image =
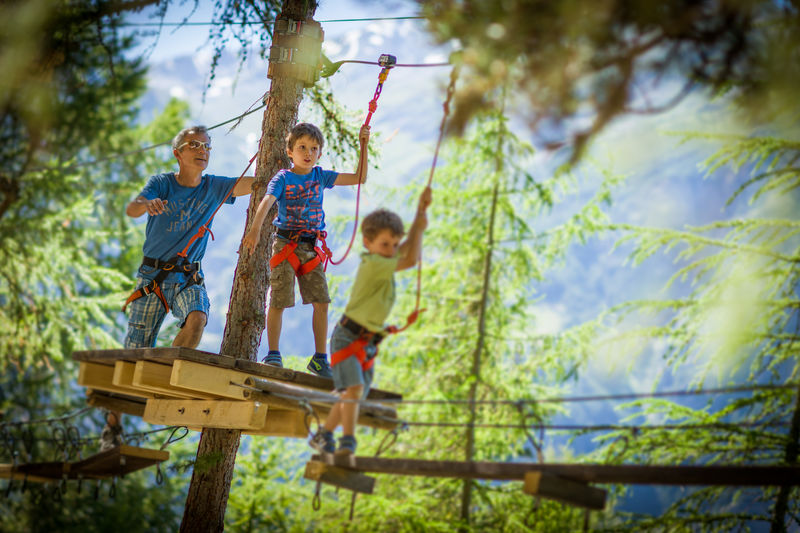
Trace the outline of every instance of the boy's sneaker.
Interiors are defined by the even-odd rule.
[[[308,364],[307,369],[318,376],[328,378],[332,378],[332,371],[327,359],[327,355],[322,355],[314,354]]]
[[[101,432],[100,443],[100,452],[103,452],[119,446],[123,444],[122,431],[121,425],[113,426],[113,427],[106,423]]]
[[[335,452],[336,455],[351,455],[355,454],[357,443],[355,437],[352,435],[343,435],[339,440],[339,448]]]
[[[282,361],[282,357],[280,353],[269,353],[262,359],[262,363],[282,368],[283,366]]]
[[[333,433],[324,429],[321,429],[311,437],[308,444],[317,451],[325,453],[334,453],[335,449],[335,442]]]

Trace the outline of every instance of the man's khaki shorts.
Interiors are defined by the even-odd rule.
[[[296,275],[289,261],[285,260],[272,269],[270,275],[269,306],[275,308],[286,308],[295,306],[295,283]],[[310,272],[297,278],[303,304],[314,303],[330,303],[327,282],[322,262]],[[295,254],[303,265],[317,256],[313,244],[300,242],[295,250]],[[276,236],[273,246],[272,255],[278,254],[289,241]]]

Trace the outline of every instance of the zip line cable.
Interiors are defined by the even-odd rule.
[[[714,429],[727,430],[743,428],[753,428],[782,427],[790,425],[790,421],[780,421],[760,423],[756,422],[726,422],[691,424],[655,424],[649,425],[615,424],[577,425],[563,424],[540,424],[536,423],[528,424],[472,423],[412,421],[405,420],[401,422],[407,426],[426,427],[473,427],[483,429],[531,429],[576,432],[625,431],[637,432],[651,430],[669,430]]]
[[[564,397],[554,397],[535,399],[501,400],[436,399],[418,399],[384,398],[363,400],[341,399],[336,401],[343,403],[411,404],[444,405],[476,404],[481,405],[505,405],[520,406],[529,404],[552,403],[574,403],[598,401],[612,401],[646,399],[652,399],[676,396],[692,396],[718,394],[726,394],[761,391],[788,390],[794,390],[800,387],[800,383],[748,385],[716,388],[709,389],[660,391],[649,393],[631,393],[604,395]],[[231,384],[250,390],[264,392],[259,389],[231,382]],[[276,393],[269,393],[274,396],[284,397]],[[285,399],[292,399],[286,395]]]
[[[67,167],[67,171],[107,162],[155,149],[162,146],[170,146],[171,140],[163,142],[147,146],[134,150],[104,157],[90,161],[76,163]],[[207,128],[207,130],[212,130],[228,124],[232,122],[240,121],[245,117],[256,112],[266,107],[266,94],[262,99],[262,104],[230,119],[224,121]],[[451,63],[428,63],[426,64],[399,64],[393,65],[399,67],[432,67],[449,66]],[[343,60],[333,64],[340,65],[344,63],[354,63],[372,65],[379,65],[379,62],[374,62],[358,60]],[[30,172],[40,172],[50,170],[49,168],[37,168]]]
[[[189,26],[216,26],[226,24],[221,21],[209,21],[207,22],[123,22],[118,25],[125,27],[134,27]],[[396,17],[376,17],[366,18],[336,19],[320,20],[315,22],[324,23],[357,22],[404,20],[424,20],[426,17],[418,16],[400,16]],[[267,20],[265,21],[250,21],[231,23],[230,25],[241,26],[274,24],[277,20]]]

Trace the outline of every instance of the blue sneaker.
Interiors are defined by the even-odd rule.
[[[353,435],[343,435],[339,440],[339,448],[335,452],[336,455],[354,455],[356,450],[357,445],[357,441]]]
[[[333,433],[324,429],[321,429],[312,436],[308,442],[311,447],[316,450],[323,453],[334,453],[335,449],[335,442]]]
[[[273,352],[269,352],[262,360],[262,363],[278,367],[283,367],[281,354],[278,351],[277,353]]]
[[[332,371],[327,359],[327,354],[315,354],[308,363],[307,368],[309,371],[321,377],[328,378],[332,378]]]

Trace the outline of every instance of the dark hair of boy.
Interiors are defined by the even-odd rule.
[[[308,123],[297,123],[286,137],[287,149],[293,149],[296,141],[303,136],[308,136],[318,143],[321,150],[324,144],[324,137],[320,129],[315,125]]]
[[[381,232],[386,229],[390,230],[393,235],[398,236],[404,235],[404,228],[402,220],[397,214],[386,209],[379,209],[367,215],[363,220],[361,225],[361,229],[363,237],[371,241]]]

